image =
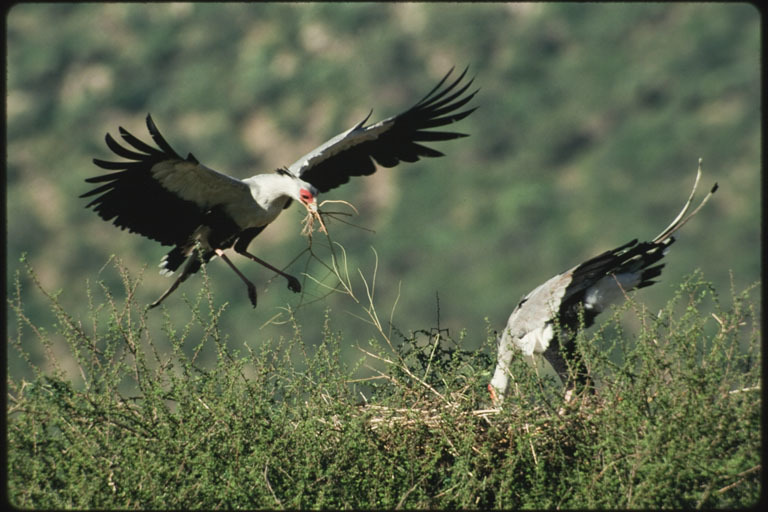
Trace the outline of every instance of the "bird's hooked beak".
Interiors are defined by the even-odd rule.
[[[300,189],[300,199],[301,203],[305,206],[310,213],[317,213],[317,204],[315,196],[311,191],[304,188]]]
[[[314,221],[317,220],[320,226],[320,231],[327,233],[327,231],[321,217],[318,207],[315,195],[312,191],[302,187],[300,190],[300,202],[304,205],[308,212],[304,220],[304,227],[301,233],[311,237]]]
[[[312,188],[308,190],[303,188],[300,191],[300,200],[307,210],[307,214],[304,220],[304,227],[301,233],[310,236],[313,229],[314,220],[319,223],[319,231],[327,234],[328,232],[322,218],[322,215],[331,214],[343,214],[340,212],[323,212],[318,208],[327,203],[344,203],[357,213],[357,211],[354,206],[347,202],[342,200],[325,200],[319,205],[317,204],[316,197],[317,190]]]

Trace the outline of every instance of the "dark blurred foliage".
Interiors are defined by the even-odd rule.
[[[102,137],[121,126],[147,139],[144,117],[150,111],[162,132],[180,153],[192,152],[206,165],[241,178],[282,167],[374,110],[374,121],[398,112],[420,99],[451,66],[469,66],[479,88],[476,112],[457,126],[471,137],[438,144],[446,156],[379,172],[329,193],[326,198],[347,199],[361,211],[354,221],[375,233],[332,222],[331,235],[347,249],[349,269],[370,276],[378,253],[375,302],[384,319],[397,302],[392,322],[403,334],[434,327],[439,293],[443,329],[466,329],[465,348],[477,347],[485,336],[485,319],[499,329],[521,296],[550,277],[594,255],[635,238],[651,239],[679,212],[692,185],[699,157],[704,158],[704,189],[717,180],[722,187],[711,203],[682,231],[667,260],[661,283],[639,293],[650,309],[661,306],[682,277],[698,268],[727,296],[732,283],[739,290],[760,278],[760,22],[758,10],[746,4],[427,4],[409,3],[341,4],[17,4],[7,14],[7,275],[13,275],[24,252],[47,288],[62,291],[61,302],[74,312],[85,311],[86,281],[102,280],[119,293],[119,276],[101,268],[112,253],[145,277],[139,295],[151,302],[169,283],[154,271],[165,248],[112,227],[84,208],[85,179],[97,172],[90,159],[109,155]],[[208,267],[217,301],[230,303],[229,343],[254,344],[290,333],[293,326],[272,321],[287,304],[296,309],[307,343],[319,338],[325,310],[331,308],[332,328],[345,332],[344,339],[365,341],[376,333],[358,317],[360,309],[342,294],[320,299],[325,290],[308,281],[303,298],[289,292],[283,282],[249,261],[236,260],[259,286],[260,308],[252,310],[240,280],[218,261]],[[301,214],[294,207],[252,243],[251,251],[280,266],[288,263],[308,245],[299,234]],[[187,315],[182,296],[195,296],[200,282],[191,278],[165,304],[171,314]],[[324,278],[327,271],[304,255],[289,270]],[[29,316],[45,319],[44,304],[30,287],[25,306]]]

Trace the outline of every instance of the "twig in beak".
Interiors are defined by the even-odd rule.
[[[313,230],[314,221],[317,220],[320,226],[319,231],[327,235],[328,233],[327,229],[322,219],[322,215],[326,213],[319,209],[327,203],[342,203],[348,206],[357,214],[358,212],[356,208],[349,202],[341,200],[324,200],[319,206],[314,203],[306,205],[307,211],[307,216],[303,219],[304,227],[301,234],[311,237]]]
[[[319,222],[320,226],[319,230],[327,235],[327,230],[323,222],[316,204],[312,203],[310,204],[304,204],[307,210],[307,214],[303,220],[304,226],[301,233],[311,238],[315,219]]]
[[[346,201],[342,200],[324,200],[319,206],[321,207],[327,203],[340,203],[344,204],[348,206],[354,211],[355,215],[359,214],[358,210],[350,203]]]

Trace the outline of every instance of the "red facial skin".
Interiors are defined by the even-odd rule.
[[[315,198],[309,190],[305,189],[301,189],[300,192],[300,196],[302,203],[309,205],[315,202]]]

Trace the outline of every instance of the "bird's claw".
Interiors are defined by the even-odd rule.
[[[247,285],[248,291],[248,296],[251,303],[254,308],[258,307],[257,306],[257,294],[255,285],[251,284]]]
[[[298,279],[292,276],[287,276],[288,284],[288,288],[295,293],[299,293],[301,290],[301,285]]]

